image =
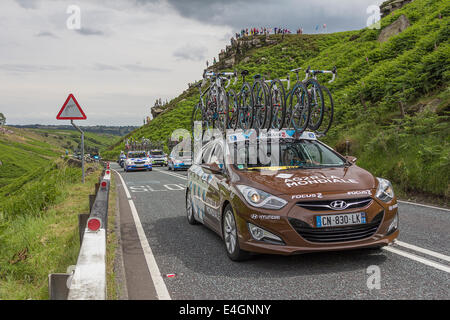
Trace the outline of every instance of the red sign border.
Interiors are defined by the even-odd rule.
[[[84,112],[80,106],[78,102],[72,93],[70,93],[63,106],[59,112],[56,118],[58,120],[86,120],[87,118]],[[61,115],[71,98],[72,98],[76,105],[82,115],[82,117],[61,117]]]

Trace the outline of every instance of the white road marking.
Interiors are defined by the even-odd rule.
[[[119,172],[113,169],[113,171],[117,173],[120,179],[122,184],[124,187],[125,193],[127,197],[127,199],[131,199],[131,196],[122,177]]]
[[[157,293],[158,299],[163,300],[172,300],[166,286],[162,277],[148,241],[143,228],[136,208],[132,199],[128,199],[129,204],[140,241],[149,272],[151,276]],[[125,192],[129,195],[126,185],[121,175],[119,174]]]
[[[397,202],[402,203],[413,205],[429,208],[434,209],[446,211],[450,212],[450,209],[448,209],[440,207],[433,206],[417,203],[405,201],[399,200],[397,200]]]
[[[407,252],[398,249],[391,246],[387,246],[382,248],[385,250],[391,252],[410,259],[435,268],[445,272],[450,273],[450,267],[444,265],[427,259]]]
[[[403,247],[422,253],[427,255],[432,256],[436,258],[450,262],[450,256],[447,256],[443,254],[436,252],[423,248],[410,244],[400,241],[396,240],[395,243],[396,244]]]
[[[176,177],[186,180],[187,180],[187,177],[185,176],[179,175],[175,173],[170,172],[161,170],[155,170],[155,171],[166,174]]]

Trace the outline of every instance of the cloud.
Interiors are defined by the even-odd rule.
[[[173,52],[173,56],[179,59],[183,60],[200,61],[205,60],[206,55],[207,51],[207,48],[203,46],[195,46],[188,44],[177,49]]]
[[[220,25],[232,27],[234,31],[239,31],[243,28],[258,27],[281,27],[290,29],[294,31],[301,27],[307,32],[314,32],[317,25],[327,24],[328,32],[332,32],[364,28],[368,17],[365,9],[370,5],[380,5],[384,0],[317,0],[313,1],[299,0],[283,0],[277,1],[267,0],[172,0],[166,0],[182,17],[196,20],[203,23],[213,25]],[[141,4],[158,2],[158,0],[131,0]]]
[[[94,67],[96,69],[94,70],[105,71],[116,71],[121,69],[115,66],[110,65],[101,63],[96,63]]]
[[[16,0],[17,3],[22,7],[28,9],[37,9],[37,5],[38,1],[36,0]]]
[[[125,64],[127,65],[122,65],[123,68],[129,71],[136,72],[165,72],[169,71],[168,69],[153,67],[149,67],[143,66],[139,64]]]
[[[75,31],[82,35],[87,36],[100,36],[104,35],[104,33],[103,31],[89,28],[83,28],[79,29],[75,29]]]
[[[36,34],[36,37],[48,37],[58,39],[59,37],[52,33],[47,31],[43,31]]]
[[[29,73],[33,72],[58,71],[65,70],[68,68],[64,66],[50,65],[41,65],[19,64],[3,64],[1,65],[0,66],[0,70],[10,72]]]

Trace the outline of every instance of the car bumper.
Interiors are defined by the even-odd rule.
[[[127,166],[126,169],[129,170],[145,170],[152,169],[152,165],[146,165],[142,166],[130,165],[132,166]]]
[[[373,227],[373,232],[371,231],[361,238],[353,240],[351,236],[345,240],[330,241],[328,231],[334,232],[343,227],[348,234],[354,234],[358,233],[363,225],[353,226],[322,228],[318,228],[314,227],[314,217],[317,215],[324,215],[324,213],[318,212],[312,213],[305,209],[293,206],[289,209],[287,216],[278,216],[274,214],[274,210],[258,210],[261,212],[249,211],[247,206],[240,201],[237,203],[236,212],[236,222],[239,233],[239,243],[242,250],[266,254],[278,254],[287,255],[313,252],[336,251],[375,247],[379,247],[389,245],[399,236],[399,229],[389,230],[389,227],[398,213],[397,207],[391,208],[395,201],[388,204],[381,204],[374,199],[372,203],[369,207],[351,211],[353,212],[362,211],[366,212],[367,218],[367,227],[372,221],[376,221],[377,216],[382,216],[380,222]],[[248,222],[256,225],[274,234],[282,239],[282,243],[264,241],[260,241],[253,239],[248,228]],[[310,226],[305,233],[293,223],[292,216]],[[261,218],[269,215],[271,219]],[[314,234],[312,240],[310,234]],[[348,212],[338,212],[341,213],[350,213]],[[336,212],[329,213],[335,214]]]
[[[189,164],[190,165],[186,164],[175,164],[173,165],[174,169],[186,169],[186,170],[190,168],[192,166]]]
[[[167,165],[167,161],[159,160],[153,160],[152,163],[154,165],[158,165],[162,166],[162,165],[166,166]]]

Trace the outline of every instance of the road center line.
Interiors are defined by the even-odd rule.
[[[423,248],[410,244],[400,241],[396,240],[395,243],[396,244],[403,247],[422,253],[427,255],[432,256],[436,258],[450,262],[450,257],[440,253],[436,252]]]
[[[391,246],[387,246],[382,249],[399,255],[413,260],[421,263],[435,268],[445,272],[450,273],[450,267],[444,265],[413,254],[400,250]]]
[[[160,273],[159,268],[157,264],[146,236],[143,228],[136,208],[132,199],[128,199],[133,218],[144,255],[150,275],[151,275],[155,288],[159,300],[171,300],[171,298],[163,279]],[[125,183],[121,175],[118,174],[121,180],[124,189],[127,195],[129,195],[129,192]]]

